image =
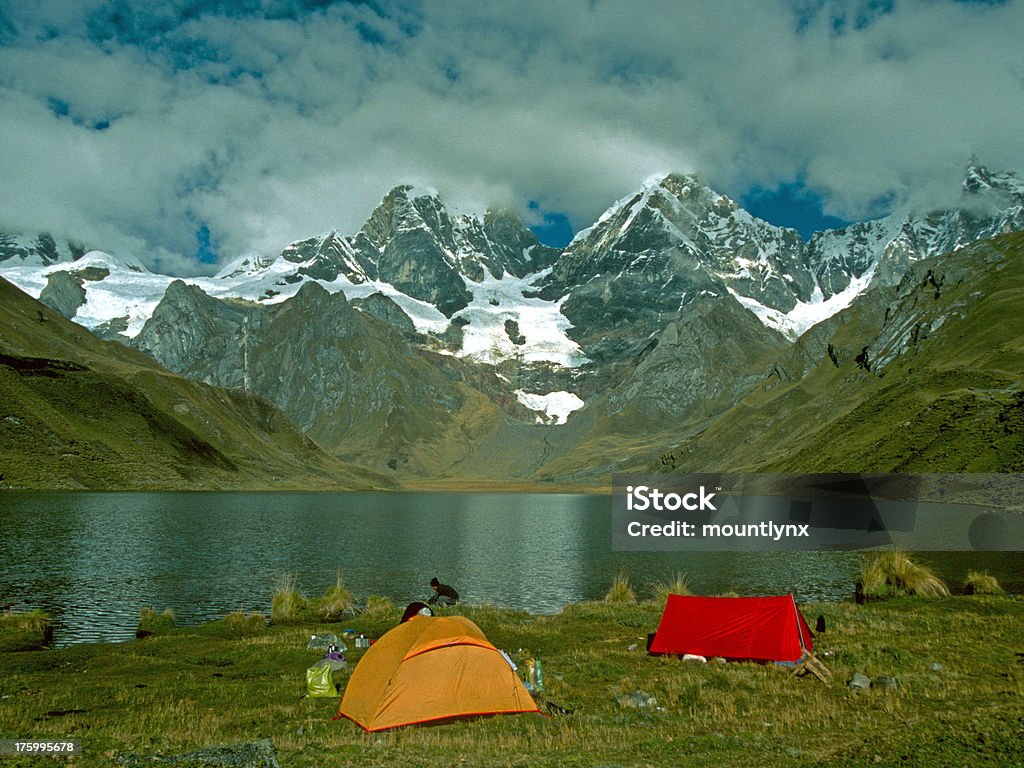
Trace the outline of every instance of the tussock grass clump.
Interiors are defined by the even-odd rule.
[[[261,631],[266,628],[267,623],[265,615],[261,613],[247,613],[240,609],[236,611],[226,615],[223,620],[225,624],[241,633],[251,633]]]
[[[604,596],[604,602],[618,605],[627,604],[632,604],[636,602],[636,594],[630,582],[628,575],[623,572],[619,572],[616,576],[608,593]]]
[[[44,612],[39,609],[22,613],[8,613],[0,614],[0,652],[42,649],[50,644],[53,638],[53,625],[50,617]]]
[[[146,607],[140,610],[140,616],[139,625],[136,632],[136,638],[141,639],[155,635],[175,631],[174,613],[170,608],[166,608],[162,613],[158,613],[154,608]]]
[[[365,609],[363,613],[372,615],[385,614],[391,614],[396,612],[397,608],[394,602],[385,596],[371,595],[367,597]]]
[[[929,597],[944,597],[949,595],[949,590],[944,581],[928,568],[914,562],[907,553],[897,550],[891,550],[870,556],[862,565],[861,578],[863,593],[866,597],[881,598],[902,595],[915,595]]]
[[[990,595],[1002,595],[1006,592],[1001,586],[997,578],[986,572],[968,571],[965,581],[965,594]]]
[[[684,572],[676,572],[666,581],[658,581],[653,584],[653,598],[656,603],[664,604],[670,594],[686,596],[692,595],[693,593],[689,585],[688,574]]]
[[[271,624],[283,624],[296,623],[302,620],[301,615],[307,604],[306,598],[298,591],[298,575],[294,573],[284,573],[277,578],[275,590],[271,604]]]
[[[345,586],[343,570],[339,568],[336,572],[336,581],[334,585],[328,588],[324,595],[315,602],[316,612],[323,621],[340,621],[343,615],[347,613],[353,616],[356,612],[353,593]]]

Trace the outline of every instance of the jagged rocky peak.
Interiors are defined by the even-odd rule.
[[[842,229],[818,233],[811,239],[806,260],[826,296],[846,290],[853,280],[869,274],[877,284],[895,285],[912,263],[936,255],[953,252],[977,240],[990,238],[1002,233],[1024,229],[1024,185],[1012,172],[990,172],[974,158],[966,169],[959,206],[929,211],[899,210],[883,218],[854,224]]]
[[[335,231],[291,244],[282,253],[282,258],[287,261],[301,265],[296,273],[296,280],[304,276],[312,279],[333,282],[341,275],[354,284],[359,284],[367,281],[367,276],[355,256],[353,249],[346,239],[341,236]]]
[[[1013,172],[993,172],[979,162],[978,157],[972,157],[967,169],[962,187],[963,192],[967,194],[981,194],[989,190],[1006,193],[1019,198],[1024,197],[1024,182],[1021,182]]]
[[[575,328],[570,333],[592,360],[633,353],[684,307],[702,297],[725,296],[732,292],[779,312],[787,312],[814,296],[814,278],[804,261],[804,244],[796,230],[779,228],[750,215],[729,198],[705,186],[692,174],[670,174],[649,180],[639,191],[616,202],[594,225],[577,236],[541,283],[541,297],[550,300],[565,297],[561,310]]]
[[[73,318],[81,305],[85,302],[86,292],[79,281],[66,271],[55,271],[48,276],[47,283],[39,297],[39,301],[68,319]]]
[[[70,241],[58,242],[49,232],[43,232],[33,236],[27,236],[11,232],[0,232],[0,264],[48,266],[59,262],[76,260],[86,253],[87,248]]]
[[[813,277],[803,264],[803,242],[795,230],[779,228],[751,216],[726,196],[703,185],[697,175],[674,173],[650,179],[639,191],[615,203],[592,227],[576,236],[545,285],[569,289],[600,274],[645,274],[650,280],[675,281],[680,299],[693,281],[695,272],[708,271],[723,288],[730,287],[775,309],[788,310],[799,300],[808,300],[813,292]],[[697,295],[690,291],[689,301]]]
[[[392,189],[355,236],[347,240],[355,260],[368,278],[389,283],[407,295],[432,304],[448,317],[467,306],[472,298],[465,281],[481,282],[489,275],[496,279],[507,273],[520,277],[543,268],[554,261],[560,251],[541,245],[517,215],[508,211],[490,211],[481,216],[452,213],[435,193],[406,185]]]
[[[542,245],[515,212],[507,209],[489,209],[481,216],[470,214],[455,214],[449,210],[436,192],[403,184],[391,190],[351,242],[358,253],[368,262],[378,262],[396,240],[403,242],[428,239],[435,245],[442,260],[469,279],[478,282],[483,281],[486,272],[496,279],[506,272],[520,277],[543,268],[552,262],[560,251]]]

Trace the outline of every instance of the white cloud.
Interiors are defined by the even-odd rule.
[[[800,176],[825,196],[827,212],[849,217],[877,214],[879,200],[938,200],[955,192],[964,164],[972,152],[992,167],[1024,170],[1024,144],[1016,127],[1024,123],[1024,11],[1019,3],[991,6],[939,0],[906,0],[857,29],[860,2],[825,3],[801,25],[791,3],[780,0],[737,0],[727,3],[542,2],[393,4],[384,19],[365,5],[338,4],[319,12],[283,3],[193,3],[187,19],[168,4],[59,2],[10,4],[8,33],[0,42],[0,228],[45,229],[110,249],[129,249],[144,261],[187,272],[197,226],[206,223],[225,259],[247,251],[274,252],[290,241],[332,228],[353,232],[392,185],[409,181],[433,186],[465,209],[536,200],[547,210],[566,211],[580,228],[653,172],[694,169],[709,184],[738,197],[753,183],[768,187]],[[852,19],[837,33],[835,18]]]

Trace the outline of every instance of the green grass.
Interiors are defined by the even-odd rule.
[[[547,689],[537,698],[574,711],[566,717],[499,716],[369,735],[348,721],[334,721],[338,700],[305,697],[305,671],[320,655],[305,648],[310,634],[332,631],[336,624],[262,625],[240,635],[226,632],[227,620],[130,642],[0,654],[0,737],[80,738],[84,752],[74,766],[111,766],[123,754],[179,755],[212,745],[271,738],[282,766],[537,766],[544,767],[796,765],[1004,766],[1019,763],[1024,741],[1019,721],[1024,693],[1024,665],[1019,660],[1024,603],[1020,597],[976,596],[933,599],[895,598],[859,606],[849,603],[801,606],[806,617],[826,614],[829,630],[816,639],[816,650],[835,675],[828,686],[811,677],[791,677],[785,668],[753,664],[697,665],[644,653],[644,637],[658,625],[661,607],[655,603],[573,605],[553,617],[487,607],[457,607],[519,663],[530,656],[543,660]],[[350,620],[353,629],[376,638],[397,624],[401,610],[366,612]],[[844,685],[854,673],[897,678],[898,688],[855,691]],[[629,708],[619,702],[637,691],[657,699],[657,708]],[[4,757],[3,767],[43,765],[37,758]],[[345,654],[354,666],[363,653],[352,648]],[[334,680],[344,686],[348,675],[339,671]]]

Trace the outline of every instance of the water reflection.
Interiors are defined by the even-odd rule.
[[[617,572],[626,572],[642,596],[655,583],[685,571],[695,592],[757,594],[794,592],[801,602],[848,598],[861,560],[857,553],[624,553],[611,551],[611,505],[608,497],[565,494],[522,494],[120,493],[19,493],[0,494],[0,601],[19,609],[42,608],[57,617],[58,643],[132,638],[141,607],[172,608],[179,623],[201,622],[239,609],[268,613],[276,579],[287,572],[297,574],[302,592],[320,595],[342,567],[346,583],[358,596],[383,595],[400,605],[428,596],[431,576],[456,586],[467,603],[488,603],[540,613],[556,612],[568,603],[601,598]],[[947,579],[962,579],[967,567],[989,569],[1006,584],[1021,581],[1022,553],[934,553],[933,563]]]

